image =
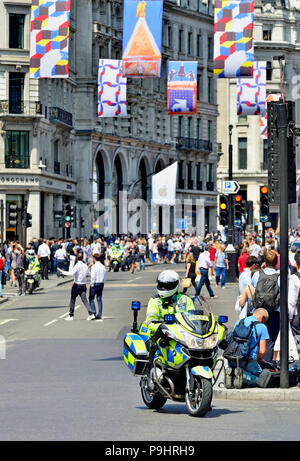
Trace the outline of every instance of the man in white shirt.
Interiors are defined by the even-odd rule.
[[[83,253],[79,253],[77,257],[78,262],[76,263],[71,271],[65,271],[61,269],[57,269],[64,275],[69,276],[74,276],[74,283],[72,287],[71,293],[71,297],[69,307],[69,316],[64,320],[73,320],[74,314],[75,305],[75,301],[78,295],[79,295],[89,314],[86,320],[91,320],[95,319],[95,312],[92,308],[87,299],[86,294],[86,280],[90,273],[87,266],[83,261]]]
[[[98,311],[98,315],[94,318],[102,320],[102,310],[103,312],[102,296],[106,275],[106,270],[104,265],[100,262],[101,258],[100,254],[94,254],[93,257],[94,263],[91,268],[91,279],[89,297],[89,301],[92,309],[96,314],[96,308],[94,300],[97,295]]]
[[[48,262],[50,259],[50,253],[51,255],[50,249],[46,242],[46,240],[43,240],[43,242],[38,248],[38,257],[40,261],[41,278],[44,279],[48,280]]]
[[[299,309],[300,307],[298,301],[300,289],[300,251],[298,250],[295,255],[295,265],[297,272],[290,276],[289,280],[288,297],[288,307],[289,319],[293,336],[295,341],[299,357],[300,357],[300,314]]]
[[[56,251],[54,255],[55,260],[56,258],[57,264],[57,269],[59,268],[63,270],[64,270],[65,259],[67,258],[66,250],[64,249],[62,245],[60,245],[58,249]],[[57,270],[57,276],[60,277],[61,272]]]
[[[197,273],[201,272],[201,278],[196,291],[195,296],[193,300],[200,295],[201,290],[204,284],[205,284],[211,298],[217,298],[217,297],[214,293],[211,287],[208,275],[208,271],[210,267],[211,267],[213,263],[210,259],[210,249],[211,249],[210,245],[207,245],[204,251],[200,253],[197,263],[196,270]]]

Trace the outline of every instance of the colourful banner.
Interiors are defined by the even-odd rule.
[[[237,79],[237,114],[245,116],[252,115],[259,115],[264,116],[266,113],[266,62],[259,62],[255,61],[253,68],[253,77],[249,79]]]
[[[68,59],[69,37],[69,28],[71,0],[32,0],[31,13],[30,55],[30,78],[63,78],[68,77],[69,72]]]
[[[254,0],[215,0],[214,19],[214,74],[219,78],[250,77],[253,75],[253,66],[254,54],[253,39],[254,17]]]
[[[127,103],[126,99],[127,79],[122,76],[122,61],[118,60],[100,59],[99,63],[98,82],[98,117],[118,117],[127,115]]]
[[[168,110],[168,115],[191,115],[197,113],[197,62],[195,61],[186,62],[174,61],[168,61],[168,86],[167,90]]]
[[[265,105],[266,107],[265,115],[260,118],[260,135],[261,139],[268,139],[268,130],[267,107],[267,103],[273,101],[279,101],[280,97],[280,94],[278,93],[274,93],[276,94],[270,94],[267,96]]]
[[[123,47],[122,51],[123,71],[123,76],[130,77],[160,77],[161,73],[161,56],[162,28],[163,0],[124,0],[123,25]]]

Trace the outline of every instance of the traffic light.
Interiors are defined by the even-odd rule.
[[[267,222],[269,218],[269,204],[268,191],[268,187],[266,186],[261,186],[260,189],[260,222]]]
[[[70,210],[71,223],[74,223],[76,219],[76,209],[73,205],[72,207],[71,205]]]
[[[65,207],[65,221],[66,223],[70,223],[71,221],[71,207],[68,203]]]
[[[17,204],[15,203],[10,203],[8,204],[7,221],[7,227],[11,228],[9,227],[15,228],[17,225],[17,209],[18,211]]]
[[[81,217],[80,220],[80,227],[83,228],[85,227],[85,218]]]
[[[236,220],[240,222],[242,221],[242,196],[240,195],[236,195],[234,198],[235,204],[234,202],[234,206],[235,220]]]
[[[26,228],[32,227],[32,215],[26,211],[25,211],[23,215],[23,218],[22,225],[25,229]]]
[[[253,201],[248,201],[246,202],[247,218],[247,225],[253,226]]]
[[[229,221],[228,204],[228,200],[227,196],[224,195],[220,195],[219,212],[219,219],[220,225],[224,226],[228,225]]]

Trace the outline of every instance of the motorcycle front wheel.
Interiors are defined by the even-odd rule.
[[[159,392],[153,393],[148,391],[147,388],[147,379],[142,378],[141,381],[140,386],[141,384],[141,390],[142,398],[146,406],[151,409],[159,409],[163,407],[167,400],[167,398],[163,397]]]
[[[210,410],[213,392],[212,383],[210,380],[200,377],[194,378],[194,386],[192,390],[186,390],[185,397],[186,405],[189,412],[191,416],[199,417],[203,417]]]

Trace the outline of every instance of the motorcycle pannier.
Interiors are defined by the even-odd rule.
[[[124,346],[123,357],[126,364],[130,370],[134,375],[142,375],[148,362],[148,352],[145,343],[138,334],[132,333],[127,333],[124,339]]]

